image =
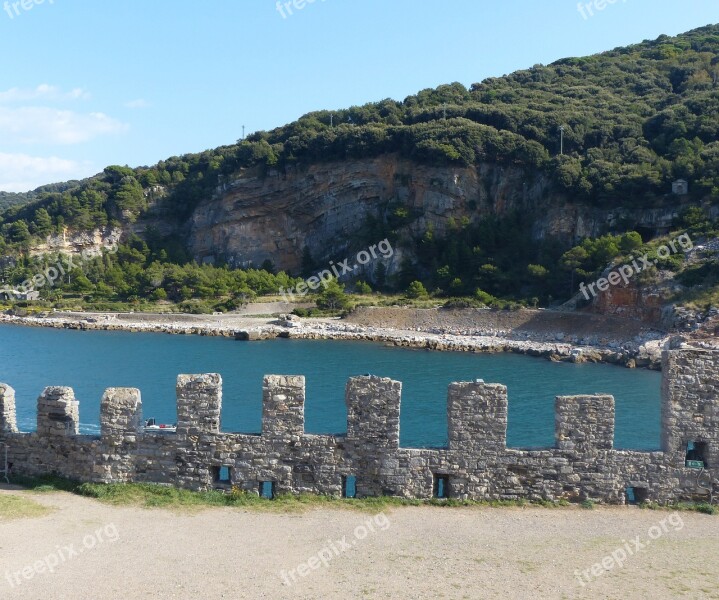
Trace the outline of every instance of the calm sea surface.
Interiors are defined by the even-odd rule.
[[[345,382],[351,376],[369,373],[402,381],[401,442],[404,447],[428,447],[445,445],[447,436],[446,397],[449,382],[478,379],[507,385],[509,393],[508,445],[518,447],[553,445],[554,420],[553,405],[555,395],[613,393],[617,404],[616,447],[647,450],[659,448],[660,373],[602,365],[576,365],[511,354],[474,354],[422,351],[385,347],[379,344],[359,342],[280,340],[246,343],[222,338],[117,332],[85,332],[0,325],[0,382],[9,384],[16,390],[19,428],[27,432],[35,429],[36,399],[46,385],[72,386],[80,403],[82,433],[99,433],[99,401],[106,387],[139,387],[142,393],[144,417],[156,417],[159,422],[175,423],[175,381],[178,373],[220,372],[224,381],[222,431],[254,433],[260,432],[262,379],[265,374],[305,375],[307,384],[306,425],[307,433],[337,433],[346,432]]]

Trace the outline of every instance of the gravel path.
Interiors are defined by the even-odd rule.
[[[0,523],[0,598],[17,599],[79,600],[299,598],[304,599],[344,598],[393,599],[634,599],[719,598],[719,517],[628,508],[577,509],[397,508],[378,515],[338,509],[288,513],[217,509],[191,513],[108,506],[89,499],[56,493],[31,496],[54,509],[48,516]],[[614,553],[621,560],[621,549],[628,555],[621,568],[614,561],[608,571],[597,565]],[[51,575],[45,567],[58,561]],[[646,546],[636,550],[635,541]],[[7,490],[0,493],[26,494]]]

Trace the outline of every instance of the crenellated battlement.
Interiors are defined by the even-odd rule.
[[[73,436],[79,434],[79,403],[75,398],[73,389],[68,387],[47,387],[37,401],[37,433],[40,437]]]
[[[623,504],[629,487],[636,497],[662,502],[704,498],[719,491],[719,352],[684,349],[665,352],[662,391],[662,451],[650,452],[614,450],[615,404],[612,395],[556,397],[555,407],[555,445],[550,448],[525,450],[506,447],[508,400],[506,386],[478,381],[451,383],[447,394],[448,446],[442,449],[413,449],[400,447],[401,382],[372,376],[350,378],[346,386],[347,435],[309,435],[305,433],[305,379],[301,376],[266,376],[263,382],[262,434],[225,433],[221,431],[222,380],[219,374],[179,375],[177,382],[177,430],[175,435],[144,430],[141,394],[136,388],[107,389],[101,401],[101,436],[79,436],[79,404],[71,388],[47,387],[37,401],[37,432],[17,432],[14,390],[0,383],[0,441],[7,443],[13,474],[55,474],[83,481],[110,482],[153,482],[197,489],[237,487],[258,493],[307,492],[340,495],[355,488],[346,484],[351,478],[359,496],[388,495],[426,499],[435,495],[474,499],[593,499]]]

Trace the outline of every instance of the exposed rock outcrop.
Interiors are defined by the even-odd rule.
[[[272,171],[265,175],[249,172],[220,186],[213,197],[201,202],[191,217],[188,241],[192,253],[198,261],[212,261],[221,257],[238,266],[258,266],[268,258],[279,268],[296,272],[301,266],[303,251],[306,246],[315,259],[325,262],[345,258],[360,229],[369,217],[382,218],[399,205],[409,210],[410,218],[402,233],[420,236],[431,227],[438,235],[446,231],[451,219],[475,221],[490,215],[506,215],[516,211],[530,212],[536,216],[532,235],[537,239],[552,237],[568,240],[599,234],[619,223],[633,223],[657,232],[667,229],[680,210],[675,202],[662,208],[646,209],[601,208],[573,201],[557,193],[546,175],[516,167],[485,163],[476,167],[430,167],[391,155],[374,158],[287,168],[286,172]],[[400,260],[396,255],[388,267],[390,272],[398,268]]]
[[[31,248],[31,255],[38,256],[52,254],[78,254],[85,250],[98,253],[119,243],[124,231],[120,228],[106,228],[75,232],[68,230],[60,235],[52,235],[47,237],[45,243]]]

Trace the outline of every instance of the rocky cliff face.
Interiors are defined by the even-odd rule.
[[[676,280],[673,273],[669,271],[656,271],[650,284],[642,284],[638,278],[631,279],[628,284],[610,285],[606,291],[600,292],[592,300],[585,310],[605,315],[612,315],[639,320],[668,331],[673,330],[695,334],[695,338],[705,335],[715,336],[719,330],[719,310],[695,311],[680,309],[671,304],[672,300],[687,289]],[[719,259],[719,239],[711,238],[684,252],[688,265],[700,265],[705,260]],[[576,308],[576,301],[581,301],[582,294],[578,293],[574,299],[567,303],[567,308]],[[605,270],[602,276],[606,277],[614,268]]]
[[[546,176],[517,168],[485,163],[476,168],[436,167],[421,165],[393,156],[371,159],[318,164],[303,168],[291,168],[286,173],[272,172],[264,176],[247,174],[222,185],[212,197],[199,205],[191,217],[188,244],[197,261],[211,262],[220,257],[237,266],[258,266],[268,258],[279,268],[296,272],[300,267],[304,247],[309,248],[314,259],[325,262],[344,258],[356,248],[357,233],[370,216],[381,219],[400,204],[414,216],[401,232],[406,235],[421,235],[431,226],[439,236],[446,230],[449,220],[466,217],[475,221],[491,214],[504,215],[517,210],[530,211],[536,216],[533,234],[536,238],[557,237],[568,240],[599,234],[621,223],[657,231],[667,228],[677,213],[678,206],[656,209],[603,209],[575,203],[555,192]],[[395,255],[394,268],[400,263]]]
[[[613,315],[640,320],[656,326],[662,324],[665,319],[665,307],[669,294],[665,286],[653,286],[649,288],[644,288],[633,283],[626,286],[611,287],[605,292],[600,293],[591,307],[590,311],[602,314]]]
[[[60,235],[47,236],[45,243],[32,248],[30,253],[34,256],[53,254],[77,254],[85,250],[99,251],[118,244],[123,234],[123,230],[118,228],[108,228],[103,230],[99,229],[94,230],[73,232],[67,231]]]

